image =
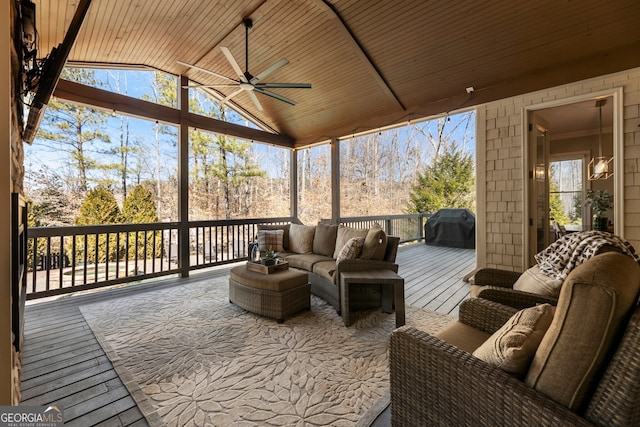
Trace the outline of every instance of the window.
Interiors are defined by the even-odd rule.
[[[585,210],[584,206],[585,176],[585,157],[581,153],[559,159],[551,160],[550,164],[549,201],[550,217],[551,221],[556,221],[560,224],[566,226],[573,226],[577,229],[581,229],[586,222],[584,220]]]

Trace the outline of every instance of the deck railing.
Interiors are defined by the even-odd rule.
[[[400,243],[404,243],[412,241],[419,241],[424,240],[424,226],[426,221],[432,214],[406,214],[379,216],[345,217],[339,219],[338,223],[357,228],[371,228],[373,224],[378,223],[388,235],[400,237]],[[331,220],[322,220],[326,222]]]
[[[184,275],[190,271],[245,260],[248,256],[248,244],[256,237],[258,224],[284,224],[296,221],[289,217],[248,219],[192,221],[188,222],[188,254],[181,254],[181,226],[179,222],[140,224],[121,224],[88,226],[36,227],[28,229],[27,282],[27,299],[34,299],[170,275]],[[402,242],[423,239],[425,214],[341,218],[339,222],[346,225],[369,228],[377,221],[388,234],[401,237]]]

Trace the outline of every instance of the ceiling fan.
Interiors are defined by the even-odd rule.
[[[211,88],[224,87],[236,87],[237,89],[229,95],[224,98],[221,102],[223,104],[241,92],[246,92],[252,100],[259,111],[263,111],[263,107],[255,94],[256,92],[274,98],[295,106],[297,102],[266,89],[283,88],[300,88],[307,89],[311,88],[311,84],[305,83],[263,83],[262,80],[277,70],[289,63],[287,59],[281,59],[255,76],[249,72],[249,43],[248,38],[249,30],[253,25],[252,19],[246,18],[242,20],[245,27],[245,71],[242,70],[228,48],[221,46],[221,50],[238,76],[238,78],[233,78],[190,64],[179,61],[176,61],[180,64],[207,73],[226,80],[233,83],[227,83],[204,85],[191,85],[187,87],[207,87]]]

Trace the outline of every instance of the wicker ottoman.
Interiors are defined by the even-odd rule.
[[[310,287],[307,274],[296,269],[289,269],[269,274],[264,274],[248,270],[244,265],[230,269],[229,286],[229,298],[231,302],[248,311],[257,314],[276,319],[278,323],[282,323],[284,319],[300,311],[310,309]]]

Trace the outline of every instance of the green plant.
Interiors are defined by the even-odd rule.
[[[264,265],[271,265],[275,264],[277,259],[279,256],[271,247],[270,248],[266,250],[263,254],[261,258]]]
[[[598,191],[589,190],[587,193],[586,202],[592,209],[596,217],[601,217],[603,213],[613,207],[613,195],[609,194],[606,190],[596,190]]]

